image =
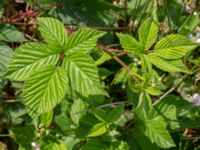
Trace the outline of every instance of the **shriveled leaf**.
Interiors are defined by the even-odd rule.
[[[160,57],[153,53],[152,54],[148,54],[147,57],[150,62],[160,69],[164,71],[171,72],[179,72],[190,73],[190,72],[186,66],[185,66],[181,60],[167,60]]]
[[[138,31],[139,37],[139,41],[142,46],[143,46],[143,50],[147,50],[155,43],[158,33],[158,27],[154,21],[154,20],[150,18],[148,19],[142,23],[142,24],[139,28],[139,33]]]
[[[55,49],[57,49],[59,51],[65,51],[66,47],[66,44],[68,37],[66,30],[63,24],[58,20],[54,18],[50,18],[46,17],[45,18],[41,17],[42,18],[38,18],[39,28],[41,34],[45,40],[46,41]]]
[[[95,63],[91,57],[82,52],[72,52],[74,53],[70,53],[64,60],[63,63],[63,67],[67,73],[68,76],[70,81],[71,88],[76,92],[85,96],[91,95],[106,94],[102,88],[101,84],[100,83],[97,67],[96,67]]]
[[[37,114],[42,114],[52,110],[57,104],[61,102],[65,95],[68,90],[68,82],[65,71],[62,68],[58,67],[51,66],[47,66],[45,67],[40,69],[33,73],[25,82],[24,93],[23,91],[24,97],[24,102],[26,106],[27,110],[29,114],[32,118],[35,118]]]
[[[67,51],[71,50],[76,51],[80,51],[87,52],[93,48],[94,48],[98,39],[99,38],[105,34],[105,32],[92,29],[80,29],[78,30],[72,34],[72,35],[69,39],[67,43],[66,52],[67,54]]]
[[[59,58],[59,54],[55,54],[55,53],[50,47],[45,44],[40,43],[36,43],[30,42],[31,43],[27,43],[17,48],[10,62],[8,70],[8,75],[10,79],[20,81],[26,80],[33,71],[43,66],[50,65],[55,65],[57,62]]]
[[[142,54],[144,50],[143,51],[142,46],[136,39],[129,35],[125,34],[121,34],[117,33],[117,35],[120,41],[120,43],[125,51],[126,51],[134,55],[138,55]]]
[[[173,35],[169,35],[163,38],[156,44],[155,49],[155,53],[159,56],[166,59],[179,59],[183,57],[189,52],[194,49],[197,45],[192,42],[191,40],[184,36],[180,35],[175,35],[171,34]]]

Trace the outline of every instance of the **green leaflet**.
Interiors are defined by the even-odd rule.
[[[141,132],[149,138],[152,143],[156,143],[159,146],[163,148],[168,148],[174,146],[176,146],[175,145],[166,127],[166,123],[162,117],[160,116],[155,116],[155,117],[151,114],[149,113],[152,113],[152,109],[154,109],[152,106],[150,97],[149,96],[147,93],[141,93],[138,105],[137,106],[134,111],[138,120],[138,124],[136,125],[139,127],[140,131]]]
[[[117,35],[120,41],[120,43],[125,51],[126,51],[134,55],[141,55],[143,52],[144,51],[141,44],[134,38],[132,36],[125,34],[121,34],[117,33],[116,35]]]
[[[38,19],[39,27],[40,32],[43,37],[47,43],[51,45],[54,49],[56,49],[61,52],[62,50],[63,52],[66,48],[66,44],[68,37],[67,33],[64,26],[59,20],[52,18],[45,17],[45,18],[42,17]]]
[[[94,48],[98,39],[99,38],[105,34],[106,32],[96,30],[92,29],[87,29],[87,28],[85,29],[80,29],[73,33],[72,35],[67,42],[66,50],[66,54],[68,50],[82,51],[87,52],[93,48]]]
[[[170,35],[163,38],[156,44],[155,49],[155,53],[159,56],[166,59],[179,59],[183,57],[190,51],[194,49],[197,45],[192,42],[191,40],[184,36],[180,35]]]
[[[190,73],[190,72],[187,68],[183,63],[182,60],[167,60],[162,58],[158,56],[154,53],[150,54],[148,54],[147,57],[150,62],[160,69],[164,71],[171,72],[179,72]]]
[[[87,136],[88,137],[93,137],[101,135],[105,133],[106,133],[107,129],[109,126],[109,124],[102,123],[98,123],[93,126],[92,127],[89,132]]]
[[[99,66],[106,62],[107,61],[112,59],[112,58],[108,53],[104,52],[103,51],[103,55],[97,60],[95,62],[96,65]]]
[[[143,130],[144,134],[149,138],[152,143],[155,143],[162,148],[167,148],[174,147],[175,145],[168,131],[167,132],[166,124],[162,117],[157,117],[149,120],[148,119],[144,121],[145,128]]]
[[[104,141],[101,139],[90,139],[92,140],[88,140],[86,144],[85,144],[80,148],[83,150],[110,150],[110,143],[108,143]]]
[[[76,99],[71,107],[70,115],[72,120],[74,123],[74,124],[78,125],[79,123],[79,121],[84,114],[85,114],[84,110],[88,109],[87,108],[86,102],[85,104],[82,100],[78,99],[77,101]]]
[[[151,98],[150,97],[147,93],[143,92],[144,93],[141,93],[139,98],[139,102],[137,106],[134,111],[137,117],[141,120],[145,120],[148,116],[150,110],[152,106]]]
[[[64,59],[62,67],[64,68],[67,73],[68,77],[69,77],[70,85],[73,90],[73,91],[77,92],[83,96],[94,95],[99,95],[103,94],[106,95],[106,94],[102,87],[100,83],[97,67],[96,67],[95,63],[91,57],[86,54],[82,52],[75,52],[71,53]]]
[[[55,54],[55,50],[54,52],[47,44],[29,42],[17,48],[15,53],[14,53],[9,65],[8,70],[8,77],[13,80],[22,81],[26,80],[33,71],[43,66],[50,65],[55,65],[57,62],[59,58],[59,54]]]
[[[57,104],[61,102],[69,88],[68,86],[68,82],[65,71],[62,68],[58,67],[51,66],[47,66],[43,68],[42,68],[31,74],[29,78],[25,81],[25,85],[23,93],[24,98],[24,102],[27,108],[29,115],[33,118],[37,117],[36,116],[36,115],[45,113],[52,110]]]
[[[22,42],[27,41],[22,32],[18,31],[18,29],[16,27],[9,24],[0,24],[0,41],[11,42]]]
[[[1,20],[4,10],[4,1],[2,0],[0,0],[0,18]]]
[[[54,143],[52,142],[48,144],[43,144],[45,145],[41,148],[44,150],[67,150],[64,142],[60,140],[61,141],[58,141]]]
[[[40,123],[46,127],[49,127],[52,122],[53,118],[53,111],[49,111],[41,115],[40,116]]]
[[[0,44],[0,74],[2,74],[6,73],[10,59],[13,53],[12,49],[8,46],[5,44]]]
[[[111,110],[110,109],[106,110],[100,109],[95,109],[94,112],[95,117],[99,120],[105,123],[110,124],[108,123],[113,123],[119,119],[122,115],[124,111],[124,106],[122,105],[120,105]]]
[[[145,20],[139,28],[138,34],[139,36],[139,41],[141,45],[142,45],[144,50],[147,50],[151,48],[151,47],[155,42],[157,38],[158,32],[158,27],[154,21],[154,19],[153,21],[150,17],[149,19]]]

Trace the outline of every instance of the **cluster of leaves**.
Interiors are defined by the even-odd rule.
[[[198,45],[185,36],[194,29],[188,29],[187,22],[178,30],[178,34],[170,33],[166,35],[159,32],[160,20],[170,19],[171,31],[176,30],[185,16],[178,12],[158,15],[162,8],[176,10],[171,4],[182,5],[180,1],[173,0],[162,5],[157,5],[153,8],[153,1],[144,0],[140,1],[128,1],[126,9],[115,6],[106,1],[96,0],[92,2],[85,0],[66,1],[58,0],[63,5],[62,9],[50,8],[46,13],[52,17],[37,17],[36,21],[38,26],[38,40],[34,38],[34,42],[29,42],[19,30],[10,24],[2,24],[0,28],[0,55],[0,87],[2,99],[0,110],[0,136],[7,137],[2,140],[6,143],[14,143],[11,149],[29,150],[33,149],[56,150],[80,149],[85,150],[125,150],[132,149],[136,150],[161,149],[185,149],[194,147],[192,141],[187,139],[192,130],[198,132],[200,113],[199,108],[194,106],[180,89],[184,83],[187,88],[197,78],[193,75],[199,71],[199,58],[194,55],[198,49]],[[129,34],[115,33],[118,39],[125,55],[112,53],[109,48],[97,44],[98,40],[102,42],[114,33],[87,28],[81,28],[69,35],[63,23],[89,25],[93,26],[98,25],[104,26],[113,24],[115,20],[109,11],[118,12],[130,18],[143,20],[139,27],[133,31],[134,37]],[[6,42],[10,44],[16,42],[24,42],[17,46],[14,52]],[[44,7],[49,2],[55,2],[51,0],[47,1],[39,1],[37,7]],[[135,18],[129,14],[139,11],[144,12]],[[196,82],[192,92],[198,92],[199,88]],[[168,93],[167,88],[177,91],[173,95]],[[19,100],[10,105],[10,101],[12,97]],[[189,84],[184,82],[185,78],[192,80]],[[191,15],[189,19],[195,20],[196,15]],[[104,43],[112,43],[114,39],[110,39]],[[26,3],[35,5],[35,2],[30,1]],[[178,15],[176,20],[169,18]],[[119,67],[114,60],[124,67]],[[124,19],[124,24],[128,23]]]

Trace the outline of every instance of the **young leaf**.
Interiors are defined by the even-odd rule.
[[[134,111],[137,117],[141,120],[145,120],[148,116],[149,111],[150,111],[152,106],[150,96],[146,93],[141,93],[140,95],[139,102],[137,106]]]
[[[156,144],[151,142],[149,138],[145,136],[143,132],[140,132],[142,131],[138,128],[135,128],[134,132],[133,130],[133,135],[135,139],[137,139],[138,142],[141,148],[141,150],[160,150],[160,149]]]
[[[82,52],[75,52],[71,53],[65,58],[63,62],[63,66],[62,66],[66,71],[70,81],[71,88],[76,92],[84,96],[93,95],[106,94],[102,88],[99,78],[98,73],[97,67],[96,67],[95,63],[91,57],[86,54]]]
[[[166,59],[179,59],[183,57],[190,51],[194,49],[197,45],[192,42],[191,40],[184,36],[180,35],[169,35],[163,38],[156,44],[155,49],[155,53],[159,56]]]
[[[72,34],[72,35],[69,39],[67,43],[66,52],[67,54],[67,51],[71,50],[78,51],[82,51],[87,52],[93,48],[94,48],[98,39],[99,38],[105,34],[106,32],[96,30],[92,29],[80,29],[78,30]]]
[[[47,127],[51,124],[53,117],[53,111],[49,111],[45,113],[40,115],[40,120],[41,124],[42,124],[46,127]]]
[[[29,75],[35,70],[39,68],[41,68],[41,66],[51,65],[55,65],[57,62],[59,58],[59,54],[55,54],[55,52],[49,48],[46,44],[37,43],[29,42],[31,43],[27,43],[17,48],[15,53],[13,55],[11,61],[9,65],[8,72],[8,77],[13,80],[21,81],[26,80]]]
[[[154,53],[150,54],[148,54],[147,57],[150,62],[160,69],[164,71],[171,72],[179,72],[190,73],[190,72],[186,66],[185,66],[181,60],[166,60],[158,56]]]
[[[121,34],[117,33],[117,35],[120,41],[120,43],[125,51],[126,51],[134,55],[140,55],[142,54],[144,50],[143,51],[142,46],[136,39],[129,35],[125,34]]]
[[[68,37],[66,30],[63,24],[58,20],[54,18],[50,18],[46,17],[45,18],[41,17],[42,18],[38,18],[39,28],[41,34],[45,40],[46,41],[55,49],[55,48],[60,51],[64,51],[66,48],[66,44]]]
[[[107,129],[109,126],[109,124],[106,125],[105,123],[98,123],[94,125],[90,130],[87,136],[88,137],[93,137],[98,136],[104,134],[107,130]]]
[[[128,143],[127,143],[123,141],[121,141],[117,140],[111,143],[111,149],[109,150],[129,150],[130,149]]]
[[[139,41],[141,45],[142,45],[144,50],[148,50],[155,42],[158,34],[158,27],[154,21],[154,19],[153,21],[150,17],[149,19],[145,20],[139,28],[139,33],[138,31],[139,37]]]
[[[87,142],[87,143],[82,146],[81,149],[82,150],[110,150],[110,143],[108,143],[104,141],[101,139],[92,139],[88,141]]]
[[[145,129],[143,131],[145,135],[149,138],[152,143],[155,143],[162,148],[169,148],[175,146],[175,145],[168,131],[167,132],[166,124],[162,118],[161,117],[157,117],[151,120],[147,120],[144,122],[145,126]]]
[[[67,150],[64,142],[62,141],[60,141],[55,143],[51,143],[47,144],[49,143],[43,145],[42,148],[44,150]]]
[[[87,108],[86,105],[82,100],[78,99],[77,101],[76,99],[71,107],[70,115],[73,122],[77,125],[79,124],[79,121],[81,117],[86,113],[82,112],[83,111]]]
[[[26,150],[30,150],[32,149],[31,145],[31,141],[32,142],[35,137],[36,139],[36,132],[33,126],[28,125],[23,127],[17,127],[9,129],[14,133],[16,142],[20,145],[19,146],[25,150],[26,148]]]
[[[102,56],[97,60],[96,60],[95,64],[98,66],[101,65],[107,61],[112,59],[112,58],[108,53],[104,52]]]
[[[109,123],[112,123],[116,121],[120,118],[124,111],[123,107],[124,109],[124,107],[125,106],[122,105],[118,106],[115,108],[108,114],[107,119]]]
[[[61,102],[65,95],[66,91],[68,91],[68,82],[65,71],[62,68],[58,67],[51,66],[47,66],[38,70],[32,74],[30,76],[25,82],[24,92],[24,101],[28,112],[32,118],[35,118],[37,114],[42,114],[52,110],[57,104]]]
[[[72,124],[72,122],[70,118],[64,113],[61,114],[56,116],[55,117],[55,122],[61,130],[61,131],[65,133],[66,132],[70,130],[72,128],[70,127]]]
[[[161,91],[149,86],[150,87],[148,87],[144,90],[149,94],[155,96],[161,95],[163,93]]]

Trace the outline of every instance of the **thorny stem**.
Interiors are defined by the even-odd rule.
[[[135,73],[131,70],[129,66],[118,57],[111,52],[110,53],[110,48],[108,48],[105,46],[98,44],[97,47],[101,49],[107,53],[116,61],[123,67],[126,68],[130,75],[132,79],[136,81],[138,83],[140,83],[140,81],[136,78]]]

